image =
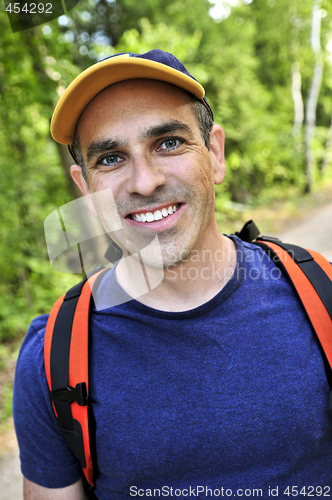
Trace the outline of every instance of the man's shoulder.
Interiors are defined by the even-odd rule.
[[[243,241],[235,235],[231,235],[237,249],[238,265],[241,267],[253,267],[257,268],[264,267],[268,265],[275,267],[276,264],[273,261],[268,255],[260,246],[253,243]]]
[[[21,346],[17,364],[17,373],[22,365],[27,368],[26,364],[31,365],[36,364],[37,359],[43,360],[44,343],[45,331],[49,315],[50,314],[44,314],[33,319],[29,327]]]
[[[49,314],[44,314],[39,316],[38,316],[33,319],[29,327],[25,338],[24,341],[28,341],[34,339],[39,339],[40,343],[44,341],[45,331],[47,323],[49,316]]]
[[[44,314],[34,318],[31,323],[28,330],[28,334],[31,330],[31,334],[35,333],[36,334],[43,336],[44,331],[49,317],[49,314]]]

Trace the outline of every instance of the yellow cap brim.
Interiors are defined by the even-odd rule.
[[[191,93],[198,99],[202,100],[205,93],[204,88],[194,79],[178,70],[172,68],[164,64],[147,59],[142,58],[132,57],[128,54],[124,54],[106,59],[105,60],[95,64],[84,71],[70,84],[61,97],[54,111],[51,123],[51,133],[56,142],[67,145],[71,145],[73,140],[75,129],[80,116],[86,106],[98,93],[110,85],[122,81],[131,79],[142,78],[153,79],[163,81],[175,85]]]

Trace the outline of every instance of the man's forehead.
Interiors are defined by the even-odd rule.
[[[81,114],[80,120],[86,114],[92,111],[95,107],[107,104],[120,105],[124,107],[128,104],[136,101],[137,105],[137,111],[139,111],[139,104],[142,104],[142,99],[145,99],[148,103],[159,99],[161,107],[163,102],[160,98],[163,97],[165,101],[176,100],[183,101],[183,104],[189,104],[191,100],[191,96],[184,90],[174,85],[161,81],[149,79],[132,79],[115,83],[107,87],[100,92],[90,101]],[[118,102],[119,95],[123,97],[122,101]]]
[[[190,104],[192,99],[187,92],[169,83],[154,80],[140,79],[135,79],[116,83],[106,88],[91,100],[84,110],[77,124],[77,132],[80,136],[82,131],[84,135],[94,135],[98,126],[102,127],[106,122],[109,127],[114,123],[125,122],[126,115],[139,119],[140,116],[145,114],[146,118],[146,122],[140,135],[148,136],[146,130],[158,126],[158,122],[162,123],[172,121],[184,122],[173,117],[175,113],[183,118],[183,108],[188,106],[189,116],[192,115]]]

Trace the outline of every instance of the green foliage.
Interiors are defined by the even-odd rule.
[[[69,192],[57,154],[55,144],[49,140],[49,120],[50,112],[56,93],[56,81],[47,75],[50,59],[41,55],[46,49],[42,42],[38,46],[38,34],[25,33],[13,34],[8,31],[4,14],[0,13],[0,28],[2,32],[1,63],[0,70],[3,76],[1,80],[0,123],[0,138],[2,153],[0,157],[0,184],[1,188],[0,207],[2,218],[0,245],[0,273],[3,278],[0,283],[1,302],[0,307],[0,340],[5,340],[24,333],[33,316],[47,312],[59,293],[63,293],[65,283],[60,283],[57,275],[52,272],[48,259],[43,231],[43,222],[47,215],[57,206],[70,201]],[[21,50],[22,46],[27,46],[29,50]],[[17,45],[17,38],[21,38],[21,43]],[[73,284],[73,276],[69,281]]]
[[[12,402],[13,380],[13,374],[19,350],[19,342],[15,342],[8,345],[4,344],[0,346],[0,434],[12,412]]]
[[[3,403],[2,410],[0,414],[0,423],[4,422],[11,416],[12,412],[12,388],[11,384],[8,382],[6,383],[5,383],[2,389],[3,393]]]
[[[268,0],[238,1],[236,6],[229,9],[229,16],[218,22],[209,15],[211,4],[208,0],[170,0],[165,3],[154,0],[139,2],[135,0],[82,0],[69,14],[32,30],[12,34],[5,12],[0,12],[0,184],[1,188],[0,207],[2,220],[0,244],[1,301],[0,306],[0,341],[22,335],[33,315],[48,313],[54,300],[80,278],[52,271],[48,260],[43,231],[43,220],[57,207],[71,200],[72,195],[57,149],[49,136],[49,124],[56,101],[70,81],[83,69],[99,59],[120,51],[144,52],[156,47],[172,52],[183,61],[193,75],[204,85],[217,122],[223,126],[226,136],[226,160],[228,172],[224,183],[217,187],[217,210],[224,212],[265,197],[264,193],[304,186],[304,164],[303,137],[295,139],[293,135],[294,107],[292,96],[292,66],[295,62],[300,69],[302,80],[302,96],[305,103],[309,92],[314,65],[314,57],[310,44],[311,19],[313,0]],[[320,165],[325,158],[331,162],[332,154],[325,151],[332,112],[332,57],[326,46],[331,41],[332,9],[330,0],[322,0],[322,47],[325,64],[323,80],[317,110],[317,126],[313,147],[316,163],[316,179],[320,174]]]
[[[116,52],[126,52],[131,51],[135,53],[143,53],[151,50],[151,47],[160,48],[172,53],[176,53],[180,60],[186,61],[194,59],[199,47],[201,41],[202,33],[199,29],[190,34],[176,26],[169,27],[163,23],[152,25],[147,18],[142,18],[138,24],[138,29],[126,30],[116,48]]]

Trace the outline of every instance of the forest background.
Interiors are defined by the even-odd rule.
[[[0,207],[1,218],[0,239],[0,373],[17,354],[17,349],[33,316],[47,313],[56,299],[82,276],[56,272],[51,268],[45,243],[44,220],[54,210],[79,196],[68,174],[70,162],[67,152],[50,138],[49,125],[55,104],[70,81],[89,65],[117,52],[141,53],[158,47],[175,54],[204,86],[217,123],[222,125],[226,134],[226,163],[228,171],[225,182],[217,188],[216,212],[220,229],[227,233],[231,224],[240,219],[244,207],[251,208],[312,191],[332,176],[332,4],[329,0],[188,0],[143,0],[80,0],[77,6],[66,14],[46,24],[22,32],[12,33],[4,4],[0,3]],[[11,413],[11,383],[0,384],[0,425]]]

